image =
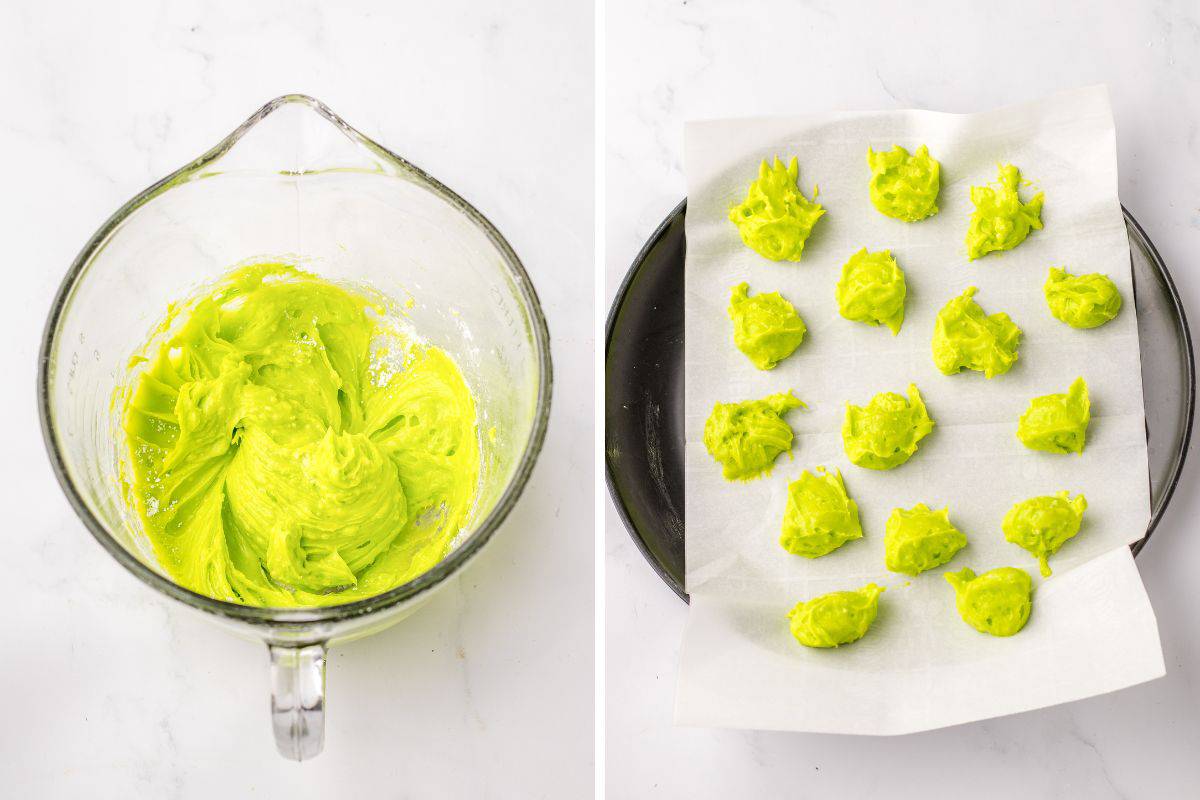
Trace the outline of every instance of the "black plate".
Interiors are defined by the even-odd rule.
[[[638,254],[616,296],[607,321],[606,340],[605,435],[606,477],[611,495],[632,538],[657,573],[685,602],[684,579],[684,351],[683,306],[685,238],[684,234],[685,200],[670,213]],[[1142,549],[1162,517],[1180,477],[1192,428],[1195,400],[1194,355],[1185,313],[1172,279],[1156,249],[1129,212],[1123,208],[1129,235],[1141,351],[1150,469],[1152,517],[1144,537],[1131,546],[1135,555]]]

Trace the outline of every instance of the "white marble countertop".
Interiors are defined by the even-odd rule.
[[[1109,84],[1117,122],[1121,199],[1147,231],[1171,269],[1194,323],[1200,318],[1200,275],[1193,266],[1200,247],[1200,92],[1200,11],[1195,4],[1092,2],[974,4],[951,0],[901,6],[908,16],[885,14],[891,3],[685,0],[609,0],[607,33],[607,294],[610,301],[640,244],[685,193],[681,168],[682,124],[686,119],[827,110],[913,107],[966,112],[1016,102],[1056,90],[1095,83]],[[1190,522],[1200,510],[1194,454],[1169,511],[1138,562],[1158,616],[1168,676],[1141,686],[1065,706],[903,738],[867,738],[676,728],[671,723],[674,686],[685,608],[644,562],[609,504],[606,514],[607,576],[607,789],[610,797],[944,797],[1123,798],[1194,796],[1200,777],[1200,710],[1196,686],[1200,681],[1200,607],[1194,586],[1200,550]]]
[[[0,417],[8,421],[0,477],[8,518],[0,604],[6,611],[0,681],[6,700],[0,735],[0,794],[6,797],[187,798],[228,797],[354,797],[557,798],[589,796],[592,787],[593,619],[592,297],[592,10],[586,5],[543,0],[492,7],[466,0],[425,3],[105,3],[20,0],[0,5],[0,145],[4,158],[0,213],[4,258]],[[433,173],[488,215],[520,254],[541,296],[552,331],[556,373],[553,415],[544,452],[520,503],[488,549],[453,584],[413,617],[388,631],[330,652],[327,749],[317,760],[297,765],[276,755],[269,725],[267,649],[234,637],[151,591],[113,562],[75,518],[52,476],[37,424],[34,383],[39,336],[54,292],[77,250],[108,215],[133,194],[210,147],[268,99],[290,91],[313,94],[358,128]]]

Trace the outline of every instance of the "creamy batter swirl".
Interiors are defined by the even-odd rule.
[[[200,295],[174,309],[161,329],[171,331],[143,361],[125,395],[124,425],[130,458],[129,495],[161,565],[180,585],[207,596],[255,606],[305,606],[338,604],[378,594],[422,574],[441,560],[469,514],[478,481],[480,460],[474,399],[456,363],[443,351],[406,337],[387,315],[383,303],[285,264],[258,264],[234,270]]]

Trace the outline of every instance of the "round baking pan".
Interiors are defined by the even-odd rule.
[[[616,296],[606,324],[605,435],[606,478],[613,501],[633,539],[654,570],[685,602],[684,575],[684,340],[683,307],[686,200],[670,213],[639,252]],[[1138,222],[1123,208],[1128,233],[1139,332],[1150,473],[1152,516],[1144,536],[1131,546],[1135,555],[1144,547],[1164,513],[1179,481],[1191,433],[1195,403],[1194,354],[1184,309],[1168,269]]]

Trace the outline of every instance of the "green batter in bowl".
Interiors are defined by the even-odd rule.
[[[377,632],[410,614],[485,546],[516,502],[541,448],[549,414],[551,371],[548,333],[533,286],[507,241],[476,209],[432,177],[362,135],[313,98],[291,94],[271,101],[209,152],[136,196],[100,227],[71,266],[50,311],[39,361],[39,405],[48,454],[65,493],[85,525],[113,557],[149,587],[270,648],[274,731],[281,754],[296,759],[315,757],[323,746],[325,657],[328,645]]]

